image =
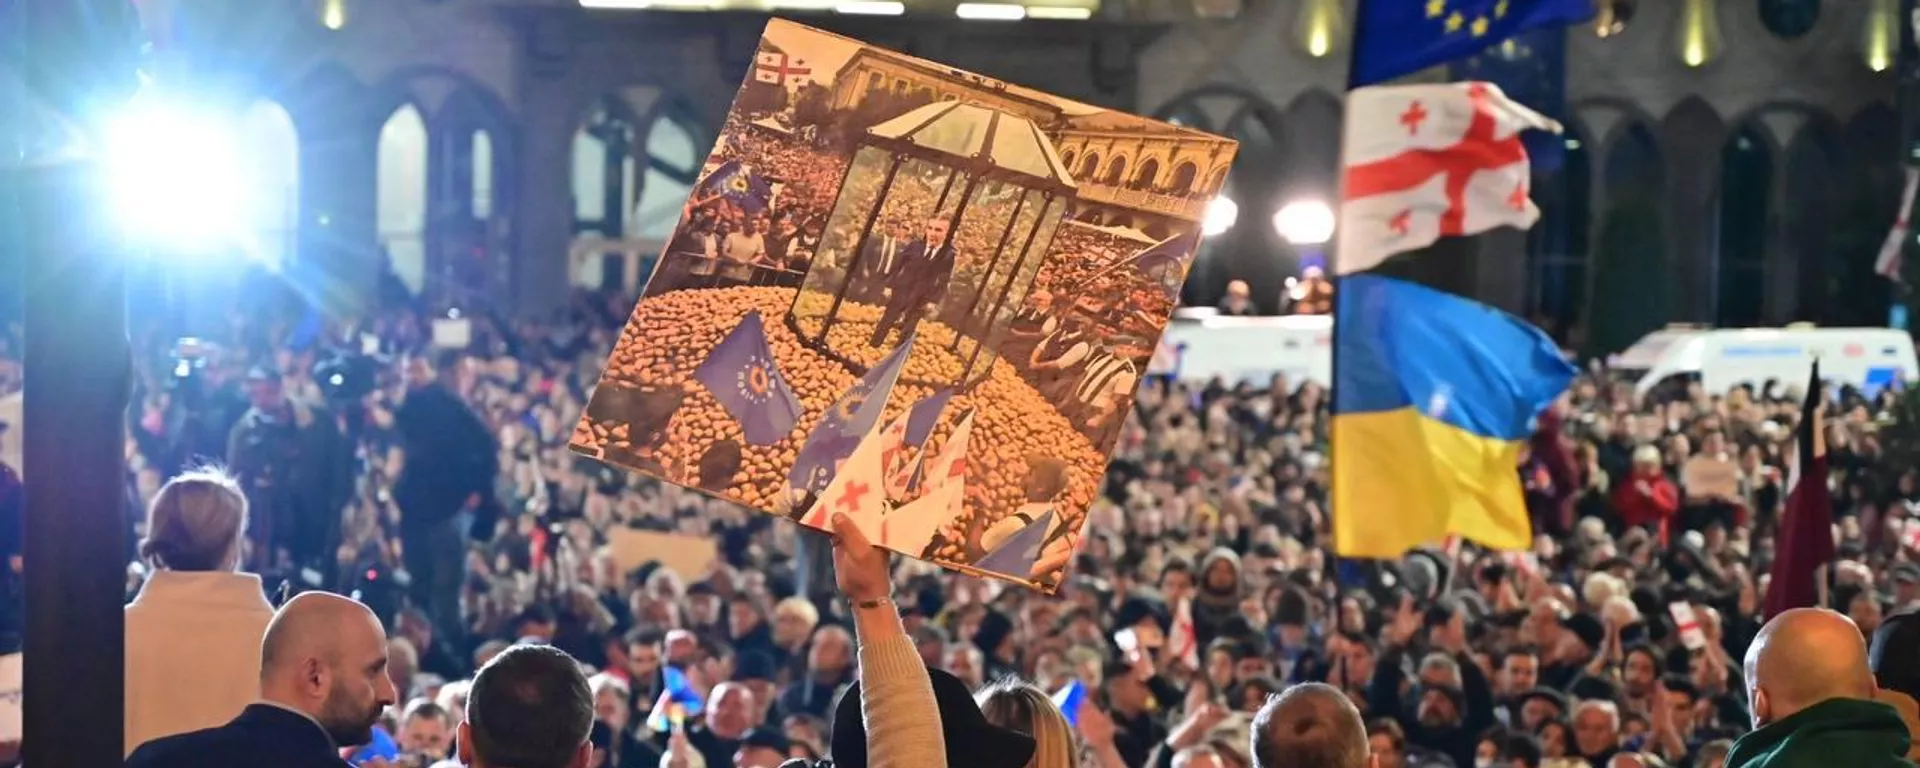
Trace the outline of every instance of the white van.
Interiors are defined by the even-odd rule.
[[[1885,328],[1820,328],[1800,325],[1781,329],[1722,329],[1676,326],[1651,333],[1609,361],[1609,368],[1617,375],[1634,382],[1636,394],[1642,398],[1664,383],[1698,380],[1709,394],[1722,394],[1743,383],[1762,387],[1771,379],[1785,386],[1804,386],[1812,360],[1820,359],[1822,378],[1833,383],[1852,386],[1871,396],[1888,387],[1902,387],[1920,377],[1913,341],[1905,331]]]
[[[1173,365],[1150,365],[1150,373],[1176,373],[1181,379],[1204,381],[1218,377],[1229,384],[1244,382],[1264,388],[1276,374],[1284,375],[1293,386],[1308,380],[1329,388],[1332,384],[1332,319],[1331,315],[1262,317],[1201,316],[1182,310],[1186,316],[1176,316],[1166,327],[1162,342]]]

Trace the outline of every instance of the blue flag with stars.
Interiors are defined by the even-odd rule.
[[[848,458],[880,419],[886,403],[911,351],[917,333],[912,334],[871,369],[847,392],[827,410],[809,433],[797,456],[788,476],[788,488],[822,494],[830,484],[841,462]]]
[[[708,357],[695,371],[695,378],[707,388],[728,414],[741,425],[746,443],[758,446],[772,445],[785,438],[794,428],[802,412],[800,404],[781,372],[770,348],[761,313],[751,310],[727,336],[710,351]]]
[[[750,215],[761,213],[770,203],[772,196],[772,186],[766,179],[738,160],[729,160],[714,170],[702,186],[711,194],[719,194],[739,207],[744,212]]]
[[[1355,47],[1349,86],[1356,88],[1389,80],[1478,53],[1490,46],[1528,30],[1572,24],[1591,18],[1595,12],[1594,0],[1361,0],[1357,14]]]

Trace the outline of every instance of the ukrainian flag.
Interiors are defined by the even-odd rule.
[[[1335,379],[1332,426],[1332,505],[1335,552],[1345,557],[1396,558],[1408,550],[1456,535],[1499,549],[1529,549],[1532,536],[1517,467],[1520,451],[1531,434],[1534,418],[1568,387],[1577,372],[1545,334],[1520,319],[1471,300],[1380,275],[1363,273],[1342,277],[1336,320]]]

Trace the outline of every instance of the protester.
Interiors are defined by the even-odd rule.
[[[458,745],[460,763],[473,768],[586,768],[594,751],[590,739],[594,717],[594,698],[576,660],[556,648],[542,645],[517,645],[503,652],[478,671],[469,692],[466,721],[459,726]]]
[[[384,709],[394,704],[397,697],[385,674],[387,648],[379,621],[365,606],[334,594],[311,592],[294,597],[273,616],[260,647],[259,681],[260,699],[224,725],[154,740],[136,748],[125,763],[131,768],[189,768],[212,765],[240,768],[337,768],[341,762],[339,749],[367,743]]]
[[[209,728],[228,722],[260,697],[260,645],[274,614],[258,575],[236,572],[241,564],[249,515],[248,502],[235,480],[215,469],[182,474],[161,487],[150,506],[146,523],[147,537],[139,544],[144,565],[153,570],[125,611],[125,752],[154,739]]]
[[[1253,720],[1253,763],[1256,768],[1289,768],[1293,766],[1312,766],[1328,768],[1363,768],[1369,764],[1369,747],[1367,733],[1358,710],[1343,692],[1328,685],[1309,683],[1295,686],[1264,704]]]
[[[1906,725],[1892,707],[1873,700],[1876,685],[1867,661],[1867,648],[1858,627],[1841,614],[1821,609],[1793,609],[1774,617],[1760,630],[1745,658],[1755,730],[1737,741],[1726,762],[1737,768],[1777,768],[1783,766],[1845,765],[1850,766],[1912,766],[1905,758],[1911,742]]]
[[[1908,610],[1886,618],[1873,633],[1869,648],[1869,664],[1875,676],[1878,689],[1874,698],[1895,708],[1906,723],[1912,740],[1907,756],[1909,760],[1920,760],[1920,611]]]
[[[1329,399],[1323,386],[1281,376],[1259,384],[1153,376],[1116,439],[1114,460],[1086,515],[1090,522],[1056,597],[903,563],[887,591],[918,662],[948,672],[964,698],[1011,675],[1050,694],[1076,679],[1115,727],[1114,744],[1128,767],[1207,759],[1198,747],[1249,760],[1249,716],[1290,684],[1321,681],[1343,691],[1369,720],[1383,766],[1495,758],[1532,739],[1546,765],[1709,760],[1713,746],[1753,727],[1741,660],[1760,629],[1802,399],[1792,388],[1762,381],[1721,394],[1677,385],[1643,398],[1597,363],[1542,420],[1519,466],[1538,539],[1531,552],[1489,552],[1470,541],[1440,541],[1399,561],[1358,563],[1338,559],[1331,541]],[[648,725],[671,676],[687,683],[683,734],[716,733],[712,761],[726,766],[757,731],[780,730],[797,753],[822,753],[841,727],[825,718],[869,638],[861,633],[849,665],[833,628],[859,630],[859,610],[813,586],[798,527],[570,454],[566,447],[632,297],[581,295],[558,315],[511,321],[471,312],[472,344],[428,356],[430,317],[406,309],[326,327],[302,349],[269,318],[247,318],[225,356],[207,365],[231,386],[257,365],[278,370],[290,395],[311,396],[313,359],[359,359],[370,371],[367,390],[327,398],[357,450],[354,498],[344,507],[333,590],[355,593],[417,651],[418,674],[394,665],[403,699],[453,697],[476,666],[520,640],[550,642],[629,688],[598,703],[606,741],[660,747],[674,731]],[[1920,476],[1889,459],[1899,395],[1837,388],[1828,409],[1837,548],[1826,599],[1864,628],[1920,599],[1914,517],[1920,506]],[[458,482],[423,480],[416,459],[440,454],[411,441],[394,414],[430,397],[406,384],[409,365],[488,436],[482,447],[467,443]],[[809,176],[805,156],[777,159],[785,185],[774,217],[829,212],[840,180]],[[690,568],[638,556],[615,541],[628,529],[716,542],[712,563]],[[150,502],[187,440],[144,437],[136,423],[129,494]],[[142,363],[142,399],[153,398],[161,438],[194,398],[168,398],[170,369]],[[1686,487],[1685,469],[1711,447],[1733,487]],[[355,358],[366,334],[394,358]],[[1097,741],[1095,718],[1078,720],[1080,741]],[[1124,251],[1077,226],[1072,237]],[[1394,628],[1409,597],[1412,632]],[[1472,680],[1485,681],[1489,697],[1467,696]]]

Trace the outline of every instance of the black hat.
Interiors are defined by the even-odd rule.
[[[1538,686],[1528,690],[1520,695],[1517,703],[1523,705],[1528,701],[1534,699],[1544,700],[1554,705],[1560,713],[1565,714],[1568,710],[1568,703],[1565,695],[1558,690],[1542,686]]]
[[[770,682],[776,680],[778,665],[771,655],[764,651],[754,650],[741,653],[738,657],[733,679],[736,683],[757,680]]]
[[[750,730],[742,737],[741,748],[764,748],[773,750],[782,754],[788,753],[791,749],[791,742],[780,730],[761,727]]]
[[[1913,584],[1920,583],[1920,567],[1912,563],[1902,563],[1893,567],[1891,572],[1892,582],[1896,584]],[[0,422],[0,432],[4,431],[6,426],[5,422]]]
[[[1872,635],[1868,661],[1880,687],[1914,696],[1920,696],[1920,612],[1909,609],[1886,617]]]
[[[1606,631],[1599,620],[1586,613],[1574,613],[1562,619],[1560,624],[1566,629],[1572,632],[1577,636],[1591,649],[1599,649],[1605,641]]]
[[[1037,747],[1034,738],[1021,733],[989,724],[966,685],[949,673],[931,669],[929,673],[941,722],[948,765],[972,768],[1020,768],[1028,763]],[[830,739],[830,753],[836,768],[866,768],[868,764],[867,735],[861,709],[862,684],[856,681],[842,696],[835,710]]]

